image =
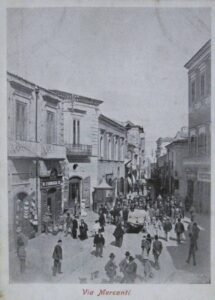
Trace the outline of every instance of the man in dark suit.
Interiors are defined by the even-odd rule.
[[[56,276],[56,273],[62,274],[61,269],[61,261],[63,257],[62,256],[62,240],[58,240],[58,242],[54,249],[54,251],[52,257],[54,260],[53,272],[53,276]]]

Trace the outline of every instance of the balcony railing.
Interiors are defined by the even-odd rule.
[[[75,144],[66,144],[67,154],[67,156],[74,156],[83,157],[87,157],[92,155],[92,145]]]

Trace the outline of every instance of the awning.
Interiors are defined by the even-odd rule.
[[[112,190],[113,188],[108,184],[107,183],[105,179],[103,178],[101,182],[101,183],[97,186],[93,188],[97,189]]]
[[[136,180],[133,174],[132,177],[132,181],[134,185],[136,182]]]
[[[124,165],[128,167],[130,167],[131,161],[131,159],[127,160],[125,160]]]
[[[131,188],[132,186],[132,182],[130,177],[127,177],[128,184]]]

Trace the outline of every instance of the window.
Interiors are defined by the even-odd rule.
[[[27,126],[27,118],[26,120],[27,115],[26,112],[27,106],[28,105],[19,101],[17,101],[16,104],[16,139],[19,140],[26,140],[27,138],[27,130],[26,132]]]
[[[202,97],[205,96],[205,72],[203,73],[201,73],[200,80],[200,94]]]
[[[192,135],[190,139],[190,154],[196,154],[197,143],[197,139],[196,135]]]
[[[50,144],[55,144],[56,142],[56,128],[55,117],[55,113],[50,111],[47,111],[47,143]]]
[[[118,143],[118,139],[116,139],[115,142],[115,155],[114,160],[118,160],[119,152],[118,154],[119,150]]]
[[[175,185],[175,189],[178,190],[179,188],[179,180],[177,179],[174,180]]]
[[[100,139],[100,158],[103,159],[104,157],[104,140],[102,136]]]
[[[122,140],[120,150],[120,158],[119,158],[122,162],[124,159],[124,143]]]
[[[108,141],[108,160],[111,160],[111,138],[109,138]]]
[[[74,119],[73,122],[73,143],[74,145],[79,144],[80,144],[80,120],[78,120]]]
[[[200,133],[198,141],[198,150],[199,154],[205,154],[206,152],[206,141],[207,143],[206,138],[206,134],[202,132],[203,133]]]
[[[193,104],[196,100],[196,82],[194,81],[192,81],[191,86],[191,101]]]

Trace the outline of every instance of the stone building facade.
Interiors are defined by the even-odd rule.
[[[64,202],[64,209],[74,210],[76,205],[80,208],[84,206],[87,208],[92,208],[92,194],[96,185],[97,187],[98,158],[99,152],[98,142],[99,128],[99,106],[103,101],[82,96],[60,91],[53,91],[64,100],[64,142],[66,149],[66,153],[67,159],[65,160],[64,171],[64,196],[63,194]]]
[[[188,150],[188,143],[187,128],[183,127],[176,135],[172,142],[166,146],[167,150],[167,164],[168,168],[167,172],[168,176],[168,190],[169,194],[175,195],[178,199],[184,200],[186,196],[186,176],[185,171],[183,165],[183,160],[186,156],[187,158]]]
[[[173,138],[169,137],[163,137],[165,138],[160,137],[156,142],[157,145],[156,150],[156,159],[157,159],[161,156],[165,155],[167,152],[166,146],[170,143],[172,142]]]
[[[188,206],[193,204],[199,212],[208,213],[210,212],[210,200],[211,178],[211,42],[210,40],[186,63],[185,67],[188,71],[189,101],[188,100],[189,114],[189,136],[188,140],[189,148],[189,152],[188,156],[184,161],[184,166],[187,178],[187,198]]]
[[[127,191],[127,192],[132,191],[138,191],[143,188],[143,183],[145,176],[145,135],[143,127],[136,125],[129,121],[124,124],[126,129],[127,144],[127,148],[126,157],[128,161],[126,164]]]
[[[32,238],[43,231],[43,219],[46,212],[49,211],[54,224],[57,222],[62,208],[62,162],[66,157],[65,147],[63,146],[64,140],[63,132],[64,128],[63,123],[63,104],[61,99],[57,95],[22,78],[13,74],[7,73],[8,123],[8,200],[9,222],[9,244],[10,250],[14,248],[14,242],[16,235],[16,228],[21,228],[22,232],[30,238]]]
[[[117,196],[121,193],[124,194],[125,190],[124,188],[125,170],[124,164],[126,147],[126,130],[124,126],[117,122],[107,117],[100,113],[99,118],[99,145],[98,176],[98,185],[104,177],[108,184],[113,187],[115,196]]]

